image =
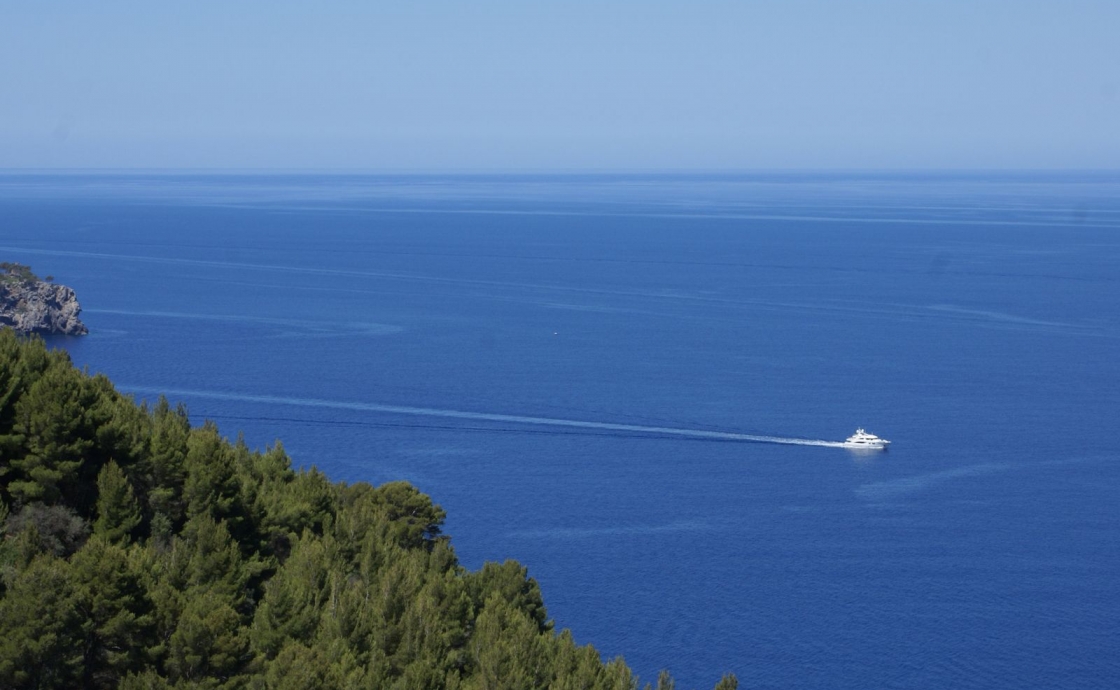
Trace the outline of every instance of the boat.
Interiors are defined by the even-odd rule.
[[[886,449],[890,442],[866,431],[861,428],[857,428],[856,433],[847,438],[843,445],[844,447],[851,448],[882,450]]]

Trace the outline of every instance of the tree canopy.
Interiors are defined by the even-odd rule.
[[[48,350],[41,340],[0,329],[0,688],[366,688],[495,690],[531,688],[633,690],[639,682],[621,659],[604,662],[592,647],[576,645],[570,631],[555,632],[537,584],[517,562],[489,563],[475,573],[461,567],[442,528],[445,512],[411,484],[332,483],[317,469],[295,470],[280,444],[259,452],[222,437],[214,423],[192,426],[185,409],[161,400],[151,407],[137,405],[102,376],[90,376],[73,367],[66,353]],[[735,688],[735,677],[725,675],[718,688]],[[666,673],[656,687],[674,687]]]
[[[26,282],[38,282],[40,279],[31,270],[29,266],[15,262],[6,262],[0,262],[0,285],[6,284]],[[45,278],[48,282],[54,279],[52,275]]]

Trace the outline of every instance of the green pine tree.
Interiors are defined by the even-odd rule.
[[[314,538],[309,532],[304,537],[295,543],[290,557],[266,585],[264,598],[256,609],[252,631],[254,649],[270,659],[277,655],[286,642],[310,643],[316,634],[329,592],[330,570],[339,566],[337,550],[332,542]]]
[[[675,682],[668,670],[662,670],[660,672],[657,681],[656,690],[675,690]]]
[[[622,657],[616,657],[605,664],[604,669],[604,682],[599,686],[605,690],[636,690],[638,683],[631,670],[627,665]]]
[[[23,437],[16,432],[16,403],[33,383],[50,367],[71,367],[65,353],[48,351],[40,337],[22,338],[11,329],[1,328],[0,333],[0,477],[4,475],[7,462],[23,452]]]
[[[317,647],[310,647],[291,641],[286,644],[273,661],[268,664],[264,676],[263,687],[269,690],[330,690],[343,687],[342,676],[337,666],[331,663],[326,654]]]
[[[7,489],[16,499],[25,504],[36,501],[52,504],[62,500],[64,491],[75,495],[69,496],[81,515],[87,502],[83,501],[84,487],[76,486],[76,481],[94,444],[85,425],[87,410],[92,403],[86,394],[79,371],[71,368],[53,367],[44,373],[17,402],[15,430],[26,448],[26,453],[10,459],[14,476]]]
[[[169,657],[166,664],[172,680],[200,682],[208,679],[220,682],[228,681],[238,675],[252,658],[247,631],[241,625],[240,615],[225,598],[212,591],[207,591],[189,597],[175,631],[169,641]]]
[[[528,576],[528,569],[515,561],[508,560],[500,564],[492,562],[485,563],[480,571],[466,575],[477,608],[482,609],[486,605],[486,599],[493,593],[499,593],[503,599],[526,614],[538,627],[542,631],[551,630],[552,624],[547,618],[547,614],[538,583]]]
[[[243,500],[237,474],[238,455],[245,450],[232,447],[220,434],[216,426],[208,421],[203,427],[190,430],[187,442],[187,452],[184,462],[186,477],[183,493],[188,518],[204,514],[225,523],[228,531],[240,538],[248,536],[251,526]]]
[[[495,593],[487,600],[485,608],[476,621],[476,627],[468,646],[474,671],[468,686],[482,690],[517,690],[545,687],[550,679],[549,638],[541,633],[536,623],[521,610],[517,609],[499,593]]]
[[[569,630],[564,630],[554,640],[552,665],[554,678],[550,685],[550,690],[582,690],[608,687],[603,663],[596,649],[589,645],[581,647],[576,645]]]
[[[98,491],[97,512],[97,519],[94,525],[94,533],[113,543],[127,543],[141,521],[140,510],[131,485],[121,469],[113,460],[101,469],[97,482]]]
[[[115,688],[127,673],[142,671],[151,660],[146,652],[155,635],[154,606],[145,587],[144,577],[137,559],[131,558],[125,548],[95,534],[72,559],[72,574],[78,607],[84,618],[83,631],[84,687]]]
[[[64,560],[49,556],[36,557],[17,577],[0,603],[0,688],[70,688],[80,686],[84,674],[83,657],[83,617],[80,612],[69,565]]]
[[[217,522],[204,512],[189,520],[183,531],[184,539],[173,546],[174,556],[181,553],[186,555],[184,588],[189,594],[203,591],[214,592],[229,603],[232,608],[239,610],[244,606],[247,593],[247,584],[251,575],[236,543],[231,536],[225,522]]]
[[[152,412],[150,450],[146,463],[146,489],[148,505],[153,514],[151,534],[162,544],[169,542],[174,531],[182,525],[185,515],[183,492],[186,478],[185,466],[190,425],[186,410],[182,405],[174,410],[162,396]]]
[[[737,690],[738,686],[738,682],[737,678],[734,674],[728,673],[722,676],[721,680],[717,682],[714,690]]]

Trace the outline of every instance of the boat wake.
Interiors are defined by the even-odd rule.
[[[582,429],[708,440],[843,448],[847,446],[842,442],[684,428],[616,423],[445,409],[292,397],[234,393],[188,389],[160,389],[151,387],[120,385],[121,390],[132,393],[174,396],[292,406],[349,410],[392,414],[520,424],[559,428]]]

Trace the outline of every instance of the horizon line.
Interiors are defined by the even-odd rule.
[[[464,176],[672,176],[807,175],[875,175],[880,174],[903,175],[974,174],[1028,175],[1035,174],[1120,174],[1120,167],[925,167],[909,168],[899,167],[863,168],[857,167],[681,168],[378,168],[352,167],[169,167],[159,166],[137,167],[0,167],[0,175],[54,175],[77,174],[100,175],[142,174],[157,175],[284,175],[317,174],[323,175]]]

